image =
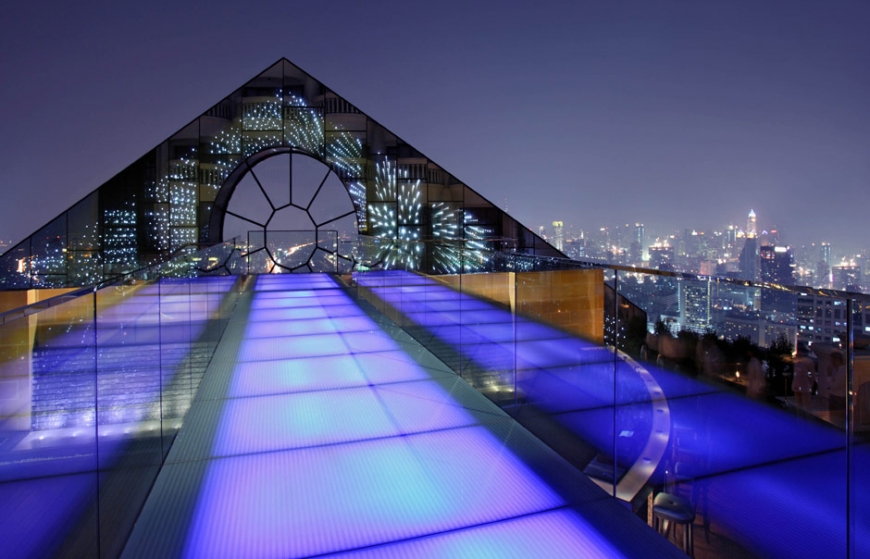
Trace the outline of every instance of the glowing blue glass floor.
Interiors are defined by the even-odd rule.
[[[263,276],[241,300],[164,467],[125,549],[124,557],[299,557],[343,555],[366,557],[560,557],[679,556],[676,550],[527,432],[386,319],[364,311],[326,275]]]

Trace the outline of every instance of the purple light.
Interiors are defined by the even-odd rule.
[[[371,545],[500,520],[562,506],[565,502],[485,429],[477,427],[452,430],[369,442],[217,459],[210,463],[187,540],[184,557],[273,557],[308,556]]]

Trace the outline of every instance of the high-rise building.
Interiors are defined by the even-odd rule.
[[[758,239],[754,236],[747,236],[739,259],[740,277],[750,281],[757,281],[758,277],[759,260],[758,247],[757,243]]]
[[[553,221],[552,224],[554,232],[554,243],[553,243],[557,250],[562,251],[564,247],[563,225],[563,221]]]
[[[758,237],[757,224],[757,219],[754,210],[750,210],[748,217],[747,223],[746,236],[747,238],[752,237]]]
[[[832,262],[832,254],[831,247],[830,243],[822,242],[820,246],[820,254],[819,256],[820,260],[830,266]]]
[[[845,263],[838,266],[833,266],[832,271],[833,285],[834,289],[858,292],[861,292],[861,271],[860,267],[853,263]]]
[[[727,227],[725,235],[726,239],[726,244],[728,248],[732,248],[736,245],[739,228],[735,225],[732,224]]]
[[[794,263],[791,249],[783,246],[768,245],[760,246],[759,253],[759,258],[760,266],[759,271],[761,281],[786,285],[792,285],[794,282]]]
[[[761,281],[783,285],[794,285],[794,263],[791,250],[787,247],[770,245],[764,245],[759,250],[759,275]],[[773,288],[761,290],[761,311],[767,313],[779,312],[793,316],[794,312],[795,298],[791,293],[783,292]]]
[[[684,280],[679,283],[680,297],[680,323],[682,328],[698,333],[704,333],[711,325],[711,282],[703,280]]]
[[[672,246],[651,246],[649,249],[649,264],[651,268],[666,270],[673,270],[674,250]]]

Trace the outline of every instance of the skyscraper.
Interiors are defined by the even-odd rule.
[[[552,224],[554,231],[554,244],[558,251],[562,251],[564,246],[563,227],[563,221],[553,221]]]
[[[758,277],[759,259],[757,239],[754,234],[751,236],[747,235],[739,260],[740,270],[740,277],[750,281],[756,281]]]
[[[853,263],[844,263],[840,265],[832,267],[832,271],[833,285],[834,289],[858,292],[861,292],[861,271],[860,267]]]
[[[785,285],[790,285],[794,283],[794,263],[791,250],[786,246],[764,245],[759,249],[759,271],[761,281]],[[764,289],[761,294],[761,305],[762,311],[769,312],[777,311],[787,313],[794,313],[795,300],[793,295],[772,289]]]
[[[831,247],[830,243],[822,242],[820,248],[820,260],[829,266],[831,265],[831,261],[832,257]]]
[[[748,217],[747,224],[746,237],[757,237],[757,222],[756,215],[754,210],[750,210]]]

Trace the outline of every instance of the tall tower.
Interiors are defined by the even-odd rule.
[[[630,264],[642,265],[645,246],[645,229],[643,223],[635,223],[634,235],[632,241],[630,244]]]
[[[822,242],[820,249],[820,260],[826,264],[831,265],[832,254],[831,253],[831,247],[830,243]]]
[[[754,210],[750,210],[748,217],[746,233],[747,238],[753,237],[757,237],[757,222],[756,215]]]
[[[554,244],[557,250],[562,251],[564,246],[563,227],[563,221],[553,221],[552,225],[554,229]]]
[[[756,237],[747,235],[744,245],[739,258],[739,264],[742,279],[753,281],[758,281],[759,261],[758,241]]]
[[[645,239],[645,229],[644,224],[640,223],[635,223],[635,231],[634,240],[641,246],[641,250],[645,249],[646,242]]]

